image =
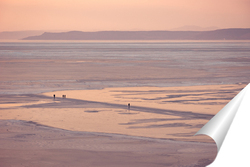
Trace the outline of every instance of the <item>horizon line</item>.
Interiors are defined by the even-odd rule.
[[[250,29],[250,27],[248,28],[235,28],[231,27],[233,28],[221,28],[209,30],[172,30],[174,29],[170,30],[96,30],[92,31],[78,30],[24,30],[8,31],[0,31],[0,33],[7,32],[33,32],[31,31],[36,32],[40,32],[38,31],[42,32],[53,33],[72,32],[138,32],[145,31],[143,32],[150,31],[202,31],[200,32],[205,31],[213,31],[217,30],[234,29]]]

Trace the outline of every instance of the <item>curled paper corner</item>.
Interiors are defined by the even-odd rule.
[[[223,108],[206,124],[194,135],[202,134],[206,135],[212,138],[215,142],[217,146],[217,155],[213,163],[209,165],[209,167],[216,166],[234,166],[232,165],[239,166],[239,161],[245,167],[247,162],[249,167],[250,165],[249,157],[243,160],[242,157],[244,157],[245,151],[249,154],[250,148],[250,132],[249,134],[250,126],[250,83],[242,90]],[[245,143],[241,142],[245,140]],[[240,148],[239,144],[242,145]]]

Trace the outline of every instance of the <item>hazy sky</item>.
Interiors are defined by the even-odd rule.
[[[0,0],[0,31],[33,30],[77,30],[86,31],[109,30],[166,30],[187,25],[194,25],[204,27],[216,26],[220,28],[250,28],[250,0]]]

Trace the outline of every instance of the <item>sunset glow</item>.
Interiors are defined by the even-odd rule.
[[[94,31],[101,30],[167,30],[187,25],[194,25],[202,27],[206,27],[215,26],[221,28],[250,28],[250,0],[223,0],[219,1],[211,0],[205,0],[201,1],[195,0],[178,0],[174,1],[166,0],[112,0],[58,0],[45,0],[41,1],[27,0],[0,0],[0,31],[34,30],[49,30],[53,31],[68,30]]]

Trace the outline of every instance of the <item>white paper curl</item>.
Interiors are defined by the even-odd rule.
[[[250,108],[250,83],[239,93],[221,110],[206,124],[194,135],[203,134],[210,136],[216,142],[217,148],[217,155],[215,161],[208,167],[235,166],[242,166],[242,167],[246,166],[250,167]]]

